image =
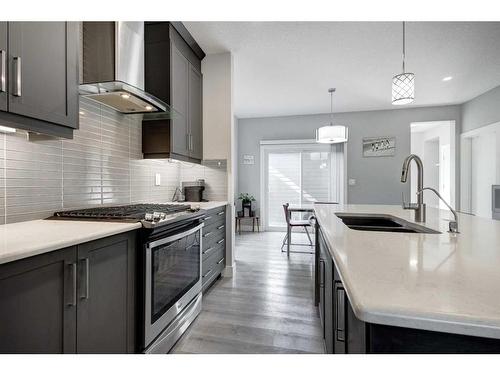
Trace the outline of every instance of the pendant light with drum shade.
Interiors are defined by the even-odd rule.
[[[316,142],[319,143],[333,144],[336,143],[343,143],[347,142],[348,138],[348,130],[346,126],[342,125],[333,125],[333,94],[336,90],[335,88],[331,88],[327,91],[330,93],[331,99],[330,125],[325,126],[321,127],[316,130]]]
[[[394,76],[392,80],[392,105],[403,105],[411,103],[414,101],[415,87],[415,73],[407,73],[405,70],[405,22],[403,22],[403,43],[402,66],[403,73]]]

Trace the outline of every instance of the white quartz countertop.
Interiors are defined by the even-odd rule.
[[[56,220],[34,220],[30,221],[0,225],[0,264],[40,254],[94,240],[140,228],[142,223],[118,223],[90,221]]]
[[[389,214],[414,223],[412,210],[404,210],[400,206],[316,204],[315,213],[331,251],[356,317],[366,322],[500,339],[500,221],[459,214],[459,234],[448,234],[448,222],[452,215],[446,210],[427,208],[427,220],[424,226],[441,232],[441,234],[422,234],[362,231],[349,229],[335,214],[339,212]]]
[[[0,225],[0,264],[9,262],[94,240],[121,233],[141,228],[141,223],[120,223],[101,221],[52,220],[33,220],[23,222]],[[188,204],[208,210],[227,205],[227,201],[210,201],[208,202],[160,202],[163,203]]]

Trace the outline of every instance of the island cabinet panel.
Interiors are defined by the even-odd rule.
[[[5,264],[0,266],[0,353],[132,353],[135,347],[135,232],[121,234]]]
[[[316,252],[315,261],[315,272],[318,276],[315,280],[315,290],[318,294],[320,314],[324,332],[325,348],[327,353],[341,354],[388,353],[419,353],[423,354],[440,353],[500,353],[500,340],[441,332],[369,323],[362,321],[356,317],[344,286],[338,269],[332,257],[326,240],[319,226],[317,228]],[[328,290],[332,284],[333,293],[329,294]],[[329,275],[334,275],[331,279]]]
[[[6,264],[0,265],[0,353],[74,353],[76,349],[76,261],[76,246],[65,249],[37,256]]]
[[[0,111],[7,111],[7,86],[6,82],[7,70],[7,49],[8,43],[7,22],[0,22]]]

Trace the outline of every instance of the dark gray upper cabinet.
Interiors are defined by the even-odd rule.
[[[76,306],[77,302],[76,287],[76,246],[66,249],[45,254],[2,265],[0,267],[0,353],[75,353],[76,347]]]
[[[0,265],[0,353],[133,353],[135,349],[135,232],[128,232],[68,248]]]
[[[167,119],[148,120],[143,122],[143,153],[145,158],[171,158],[200,163],[203,157],[202,104],[202,85],[201,60],[205,55],[182,24],[178,22],[146,22],[145,27],[145,90],[171,105],[176,112],[171,120]]]
[[[178,113],[172,120],[172,149],[173,153],[184,156],[189,157],[190,148],[189,145],[189,110],[188,84],[190,65],[188,61],[176,47],[172,41],[171,43],[171,104]]]
[[[10,126],[36,132],[68,138],[72,137],[72,130],[78,128],[78,25],[74,22],[9,22],[0,26],[0,50],[4,40],[6,31],[8,36],[8,46],[6,62],[8,72],[6,76],[7,104],[6,108],[4,100],[0,101],[0,118]]]
[[[203,159],[203,139],[202,116],[202,76],[200,72],[190,65],[189,74],[189,85],[188,89],[189,95],[189,123],[190,145],[190,157],[199,160]]]
[[[7,47],[8,43],[7,22],[0,22],[0,111],[7,111]]]

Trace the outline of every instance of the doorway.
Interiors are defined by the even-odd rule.
[[[424,187],[431,187],[437,190],[441,195],[452,207],[456,207],[455,182],[455,121],[433,121],[429,122],[415,122],[410,124],[411,144],[411,153],[419,156],[422,160],[424,167]],[[442,209],[446,209],[446,205],[434,194],[428,193],[424,195],[424,202],[427,206]],[[411,177],[412,181],[416,181],[417,177],[417,172],[415,168],[411,169]],[[411,184],[411,191],[412,197],[416,197],[416,184]]]

